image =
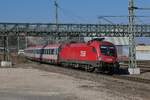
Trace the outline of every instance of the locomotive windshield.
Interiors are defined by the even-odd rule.
[[[114,46],[106,45],[101,45],[100,48],[100,50],[103,55],[110,56],[115,56],[116,51],[115,53],[115,47]]]

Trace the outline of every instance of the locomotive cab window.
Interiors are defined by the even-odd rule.
[[[92,50],[95,54],[96,52],[96,50],[93,46]]]
[[[116,52],[115,51],[115,47],[113,46],[106,45],[102,45],[101,47],[100,45],[100,50],[103,55],[110,56],[114,56]]]

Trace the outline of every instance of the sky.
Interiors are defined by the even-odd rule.
[[[128,0],[58,0],[59,8],[59,22],[62,23],[108,23],[108,22],[101,18],[102,19],[98,19],[98,16],[121,16],[119,15],[127,16],[128,14]],[[54,21],[54,0],[0,0],[0,22],[17,22],[36,23],[53,23]],[[150,0],[135,0],[135,2],[136,6],[141,7],[149,7],[150,9]],[[111,21],[113,23],[128,23],[127,18],[108,18],[110,17],[106,18]],[[142,18],[136,19],[136,22],[139,23],[150,24],[150,17],[146,18]],[[136,15],[145,16],[150,16],[150,10],[148,11],[136,11]]]

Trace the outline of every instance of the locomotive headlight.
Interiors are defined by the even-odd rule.
[[[101,61],[103,59],[100,57],[98,57],[98,60]]]

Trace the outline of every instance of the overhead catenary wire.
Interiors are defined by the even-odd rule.
[[[140,10],[150,10],[150,8],[145,8],[135,7],[135,9]]]
[[[98,17],[99,20],[102,19],[110,24],[114,24],[112,21],[104,17]]]
[[[124,18],[128,19],[130,17],[126,15],[105,15],[103,16],[99,16],[98,19],[108,19],[104,21],[106,21],[111,24],[112,24],[112,21],[107,18],[115,19],[114,18],[118,20],[118,18],[121,19],[119,18]],[[135,17],[136,21],[142,24],[143,24],[147,23],[143,21],[144,20],[140,18],[150,18],[150,16],[138,15],[133,16]],[[122,21],[122,23],[123,23],[123,22]]]
[[[67,13],[66,15],[66,11],[63,10],[65,9],[58,8],[60,9],[60,13],[62,13],[62,18],[64,16],[65,17],[72,20],[73,24],[74,22],[78,22],[80,20],[78,18],[72,17],[74,16]]]
[[[78,22],[85,21],[83,22],[88,22],[89,20],[77,15],[78,14],[73,13],[73,12],[63,8],[59,6],[58,5],[59,11],[60,9],[62,13],[67,16],[74,21],[76,22],[80,21]]]
[[[143,20],[138,17],[136,17],[136,23],[137,21],[140,22],[141,24],[145,24]]]
[[[120,18],[118,17],[123,18],[128,18],[130,16],[124,15],[110,15],[104,16],[106,15],[102,16],[98,16],[101,17],[108,17],[112,18],[110,17],[115,18]],[[150,16],[144,16],[138,15],[133,17],[141,17],[150,18]]]
[[[56,0],[49,0],[55,3],[54,4],[57,8],[57,10],[61,11],[59,13],[61,13],[59,14],[64,13],[62,14],[68,17],[76,23],[79,22],[79,23],[84,22],[89,22],[89,19],[85,18],[82,17],[67,9],[67,10],[61,7],[58,3],[58,0],[56,3]],[[57,13],[57,18],[58,16],[58,15]],[[61,19],[60,18],[60,20],[61,20]]]

